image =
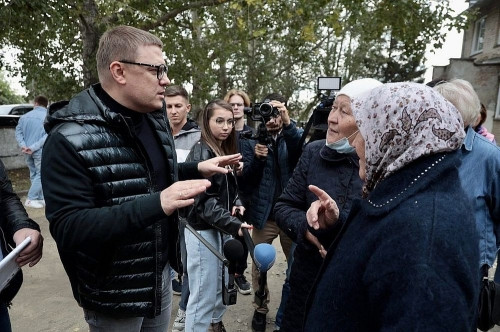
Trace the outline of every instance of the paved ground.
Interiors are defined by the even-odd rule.
[[[25,281],[19,293],[14,300],[10,313],[13,327],[13,331],[74,331],[88,331],[88,327],[83,318],[83,313],[72,296],[69,283],[59,258],[55,244],[48,230],[48,223],[44,215],[44,210],[27,208],[29,215],[40,224],[44,238],[44,252],[42,260],[33,268],[23,267]],[[238,294],[237,304],[230,307],[226,313],[223,320],[228,331],[251,331],[251,319],[253,312],[252,303],[252,296]],[[268,273],[268,277],[270,288],[278,290],[271,293],[270,313],[268,317],[268,331],[272,331],[274,326],[274,319],[279,303],[286,265],[283,254],[279,248],[277,259],[275,264]],[[179,297],[174,295],[173,303],[172,322],[177,312]],[[246,278],[251,279],[248,273]],[[21,197],[24,203],[25,197]]]

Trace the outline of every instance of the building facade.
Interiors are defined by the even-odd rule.
[[[469,81],[474,87],[481,101],[486,107],[488,111],[488,119],[486,123],[487,128],[494,134],[498,142],[500,137],[500,24],[500,0],[468,0],[469,4],[467,11],[477,11],[475,18],[464,33],[461,56],[460,58],[454,58],[450,59],[450,64],[446,66],[434,66],[433,71],[433,79],[441,78],[445,80],[449,80],[455,78],[460,78]]]

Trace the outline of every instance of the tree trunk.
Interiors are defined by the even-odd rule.
[[[193,87],[191,95],[191,103],[193,106],[194,110],[200,109],[204,106],[202,102],[203,98],[202,97],[203,93],[202,88],[202,76],[205,75],[205,71],[203,69],[200,65],[198,61],[193,61],[192,68],[192,85]],[[192,27],[192,37],[193,41],[194,49],[199,50],[203,50],[202,45],[202,33],[199,21],[199,16],[196,8],[190,11],[191,15],[192,23],[191,21]],[[194,114],[194,116],[198,117],[198,113]]]
[[[94,0],[84,0],[82,4],[82,10],[79,16],[79,25],[82,38],[82,52],[83,66],[82,66],[84,86],[86,88],[90,87],[90,85],[99,82],[98,78],[96,64],[96,54],[100,37],[99,28],[96,20],[98,15],[98,9]]]

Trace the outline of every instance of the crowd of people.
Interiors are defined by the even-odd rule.
[[[186,88],[170,84],[159,38],[145,31],[121,25],[103,33],[96,56],[99,82],[67,101],[52,103],[47,111],[47,99],[39,99],[31,117],[21,120],[15,134],[33,174],[26,207],[43,207],[76,300],[91,331],[167,331],[170,324],[173,290],[181,295],[172,331],[225,331],[223,317],[226,310],[225,288],[233,282],[240,294],[254,294],[251,328],[257,332],[267,330],[270,296],[281,297],[273,330],[286,331],[470,331],[476,329],[481,276],[495,263],[500,236],[500,149],[496,146],[493,135],[484,128],[485,110],[471,84],[461,79],[432,81],[428,85],[406,82],[385,84],[368,77],[349,82],[337,93],[327,120],[326,138],[302,145],[303,132],[290,117],[285,96],[273,92],[264,97],[276,113],[263,119],[258,130],[246,125],[243,110],[251,106],[247,93],[233,88],[223,98],[209,101],[195,120],[189,117],[191,106]],[[15,195],[0,162],[2,250],[7,242],[15,246],[30,235],[32,243],[23,251],[18,263],[34,265],[41,259],[43,238]],[[268,289],[256,263],[252,263],[251,284],[245,278],[249,250],[243,232],[250,231],[253,244],[271,244],[278,237],[288,263],[282,289]],[[233,263],[232,276],[214,251],[224,254],[225,243],[234,239],[241,244],[242,252]],[[0,330],[9,331],[7,306],[15,293],[0,292]],[[33,130],[36,122],[44,121],[44,128]]]

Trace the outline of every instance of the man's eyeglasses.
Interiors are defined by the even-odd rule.
[[[220,128],[223,128],[226,123],[229,129],[234,127],[234,121],[233,119],[229,119],[226,121],[222,118],[216,118],[215,121],[216,125]]]
[[[167,72],[167,67],[165,64],[155,65],[143,63],[134,62],[126,60],[119,60],[118,62],[135,65],[137,65],[155,68],[156,70],[156,75],[158,80],[161,80],[163,77]]]
[[[245,105],[242,103],[231,103],[229,104],[233,107],[242,107]]]

